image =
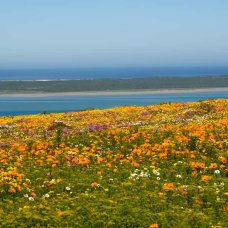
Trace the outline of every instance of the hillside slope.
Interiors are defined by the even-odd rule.
[[[226,186],[228,139],[228,99],[218,99],[189,103],[165,104],[142,107],[133,106],[99,110],[92,110],[70,113],[45,114],[9,117],[0,117],[0,191],[1,196],[0,223],[6,227],[43,227],[47,226],[54,227],[180,227],[226,227],[228,223],[226,215],[228,207]]]

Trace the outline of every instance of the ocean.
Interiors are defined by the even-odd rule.
[[[91,108],[98,108],[100,109],[128,105],[147,105],[171,102],[183,102],[219,98],[228,98],[228,94],[225,92],[200,92],[195,92],[191,93],[179,93],[147,94],[125,95],[92,96],[58,97],[34,97],[30,98],[26,97],[14,97],[0,96],[0,115],[16,115],[33,114],[45,112],[49,113],[56,112],[61,112],[78,111]],[[104,78],[137,78],[171,76],[177,76],[182,77],[191,76],[228,75],[228,67],[148,67],[137,67],[125,68],[88,68],[66,69],[40,69],[0,70],[0,84],[2,80],[39,80],[43,81],[48,80],[74,80],[89,79],[94,80]]]
[[[199,76],[222,75],[228,75],[228,65],[223,67],[133,67],[125,68],[127,67],[117,68],[110,67],[102,68],[88,68],[66,69],[29,69],[25,70],[21,69],[15,70],[6,70],[0,69],[0,81],[3,80],[72,80],[89,79],[112,78],[139,78],[163,76],[178,76],[182,77],[189,76]]]
[[[171,102],[172,103],[181,102],[196,101],[208,99],[223,98],[228,98],[228,92],[193,92],[191,93],[173,93],[151,94],[120,95],[110,95],[106,96],[102,95],[96,96],[74,96],[58,97],[35,97],[31,98],[23,97],[0,97],[0,116],[19,115],[31,114],[44,113],[63,112],[78,111],[92,108],[101,109],[129,105],[137,105],[141,106]]]

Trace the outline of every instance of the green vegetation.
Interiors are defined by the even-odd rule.
[[[203,88],[224,87],[228,87],[228,76],[206,76],[204,77],[166,77],[144,78],[122,79],[108,79],[86,80],[77,80],[55,81],[0,81],[0,93],[4,94],[7,93],[29,93],[48,92],[52,93],[57,92],[71,92],[94,91],[109,91],[107,90],[115,91],[126,90],[161,89],[167,89],[190,88]]]

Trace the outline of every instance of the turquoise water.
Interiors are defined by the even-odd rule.
[[[96,96],[82,96],[50,97],[32,98],[18,97],[0,97],[0,116],[10,115],[33,114],[45,112],[49,113],[54,112],[61,112],[78,111],[90,108],[105,108],[128,105],[138,105],[143,106],[147,105],[171,102],[171,103],[180,102],[195,101],[208,99],[221,98],[228,98],[228,92],[195,92],[191,93],[176,93],[148,94],[126,95],[112,95],[106,96],[102,95]]]

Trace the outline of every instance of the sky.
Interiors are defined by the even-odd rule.
[[[26,68],[109,67],[133,67],[138,66],[145,67],[180,66],[228,66],[228,31],[227,27],[228,21],[228,0],[222,0],[97,0],[0,0],[0,69]]]

